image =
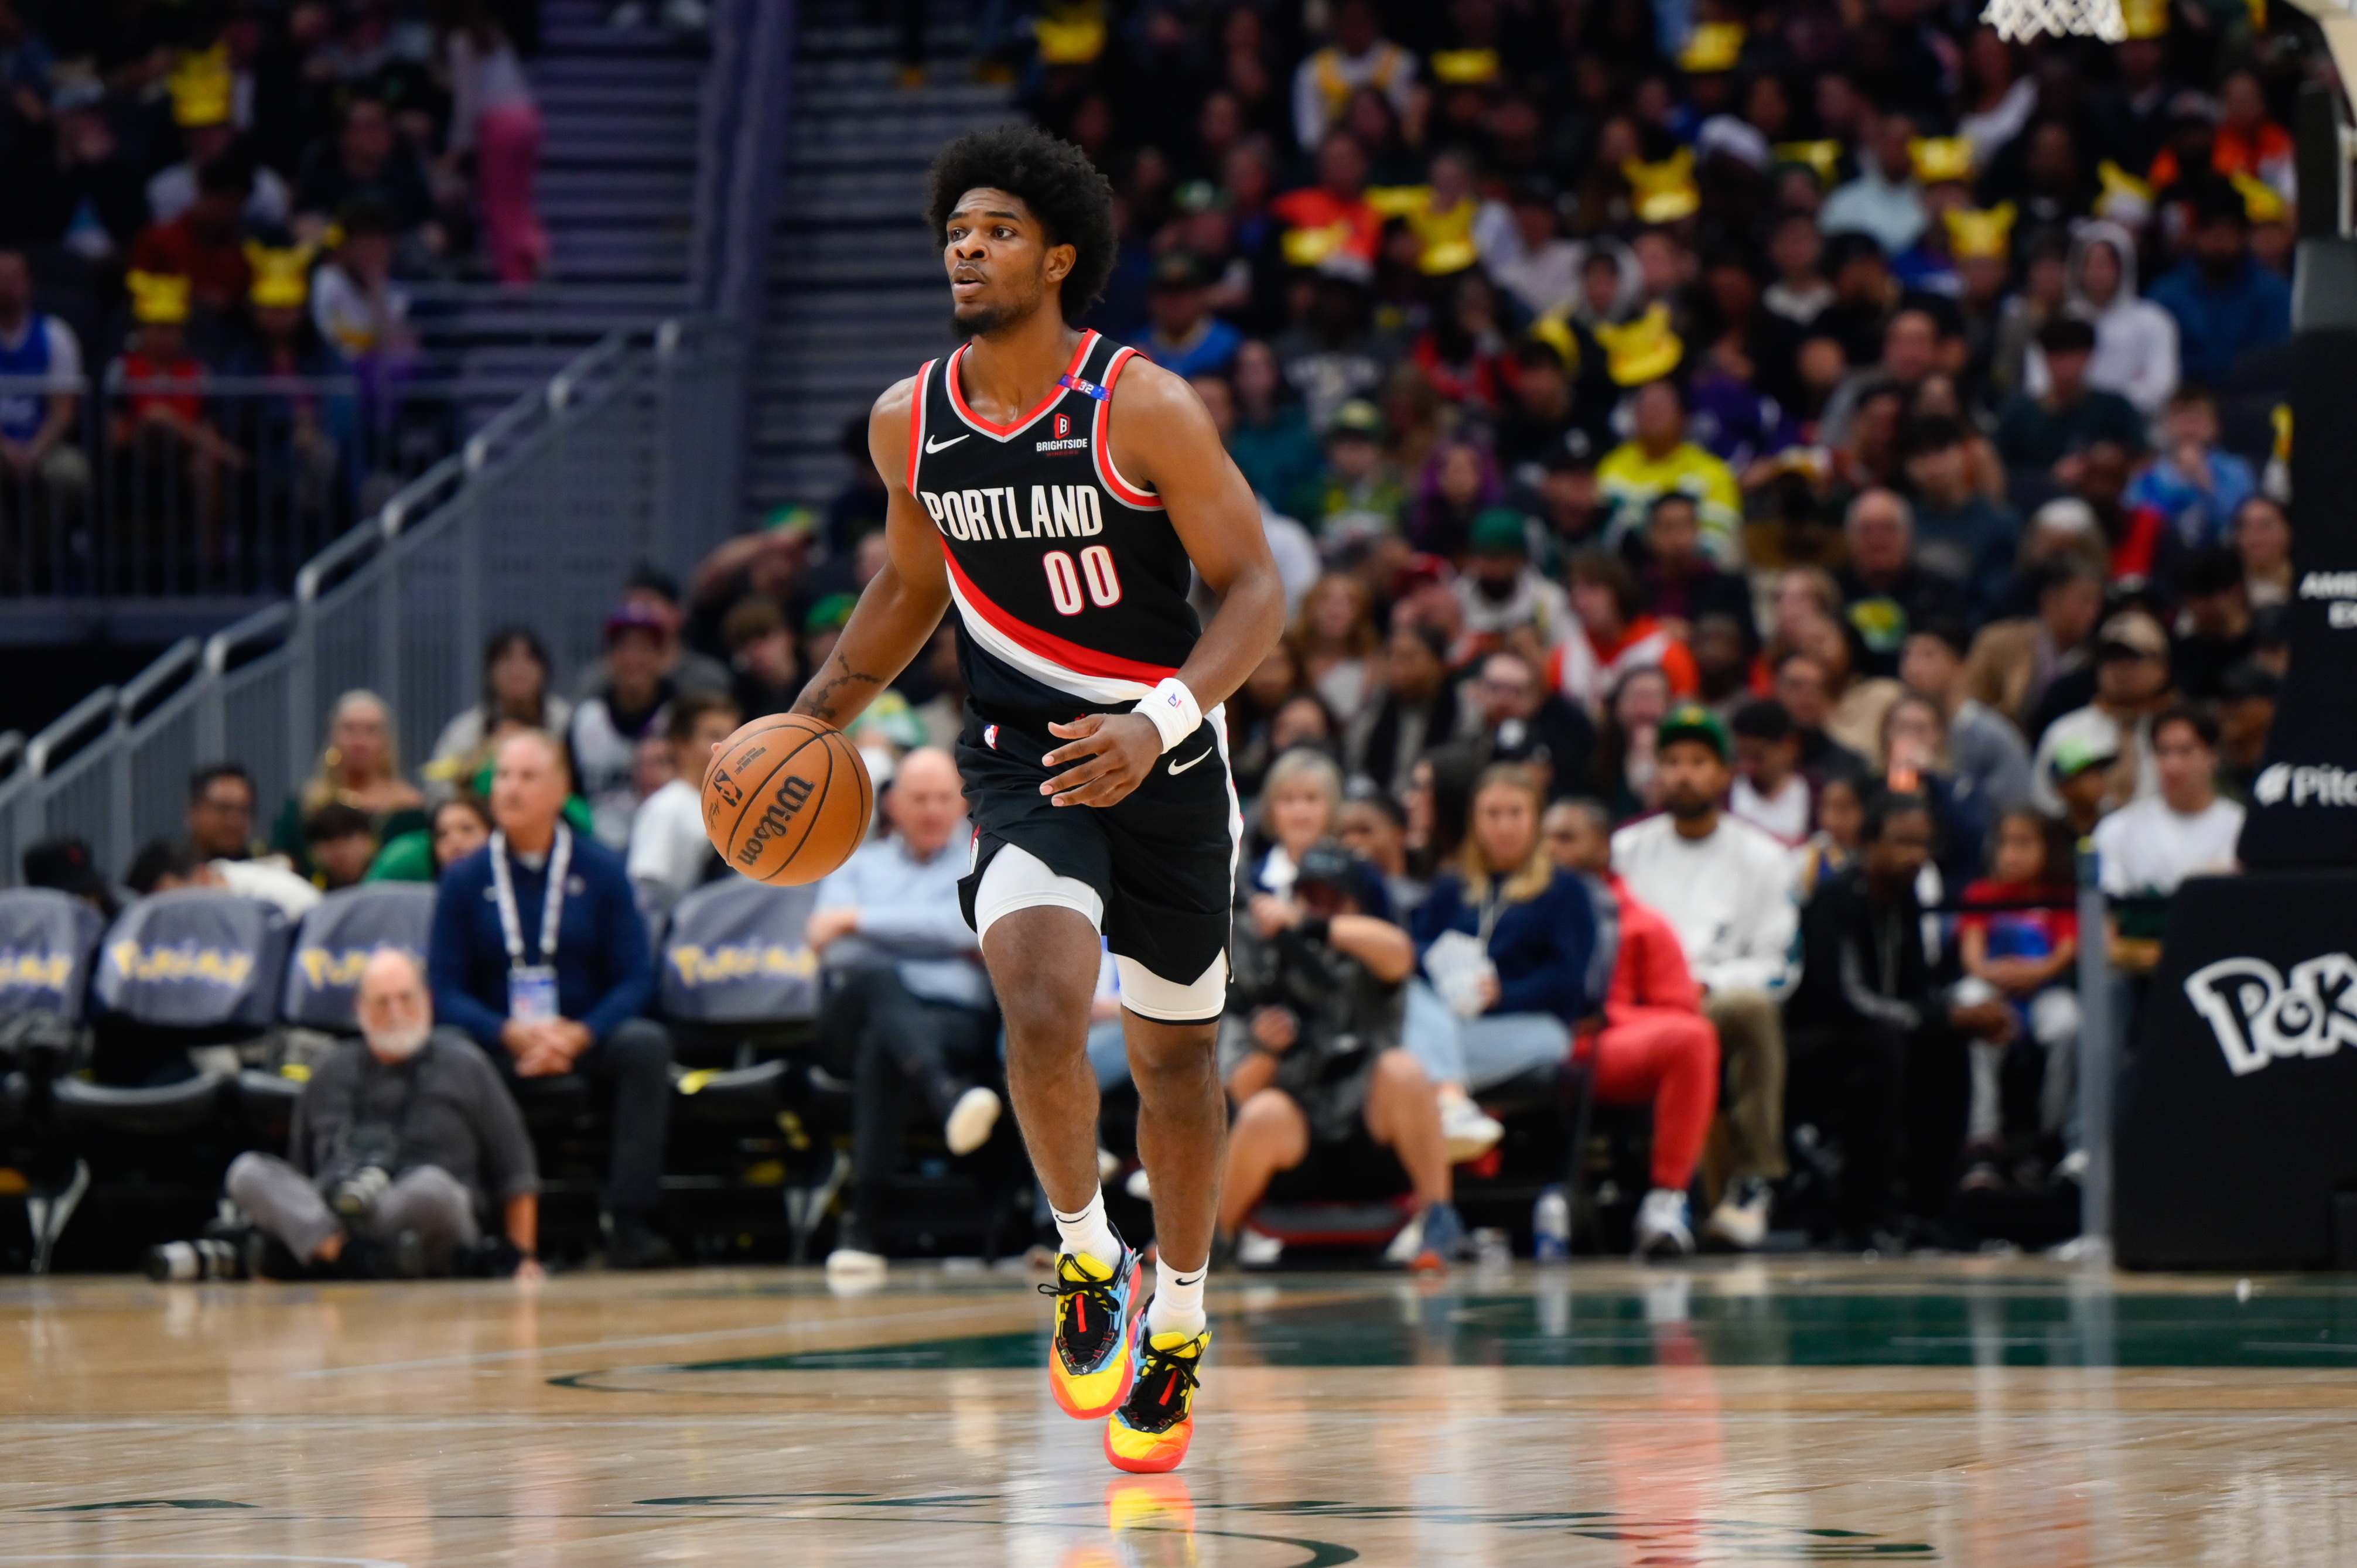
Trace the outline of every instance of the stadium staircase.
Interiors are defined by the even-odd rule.
[[[838,443],[845,420],[863,413],[883,388],[952,345],[939,257],[921,223],[926,168],[943,143],[961,133],[1014,117],[1011,89],[973,80],[969,29],[963,19],[936,21],[928,35],[929,77],[922,86],[900,86],[894,30],[865,20],[856,0],[808,0],[796,44],[796,93],[768,268],[765,319],[759,340],[745,499],[748,514],[759,518],[783,502],[823,504],[844,485],[847,471]],[[936,18],[955,8],[935,5]]]

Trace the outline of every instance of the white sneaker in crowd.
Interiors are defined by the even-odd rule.
[[[838,1247],[828,1255],[825,1265],[825,1276],[830,1285],[857,1286],[880,1282],[887,1273],[887,1261],[882,1255],[852,1248]]]
[[[1738,1251],[1757,1251],[1765,1240],[1772,1195],[1767,1184],[1758,1177],[1746,1177],[1729,1186],[1706,1225],[1708,1235]]]
[[[1237,1231],[1235,1259],[1239,1268],[1262,1269],[1274,1267],[1281,1258],[1286,1245],[1282,1240],[1259,1231],[1249,1226],[1243,1226]]]
[[[987,1142],[1001,1112],[1002,1103],[996,1091],[981,1085],[967,1089],[954,1104],[944,1124],[944,1139],[951,1155],[960,1156],[972,1153]]]
[[[1652,1259],[1680,1258],[1692,1254],[1695,1248],[1685,1192],[1657,1187],[1647,1192],[1634,1222],[1634,1250],[1639,1257]]]
[[[1502,1126],[1460,1091],[1441,1095],[1439,1105],[1443,1133],[1448,1147],[1448,1155],[1452,1164],[1462,1164],[1480,1158],[1501,1139]]]

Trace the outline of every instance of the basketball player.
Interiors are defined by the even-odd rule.
[[[1254,499],[1195,394],[1180,379],[1073,323],[1099,295],[1114,260],[1110,187],[1079,150],[1035,128],[1008,125],[961,137],[932,168],[931,209],[965,346],[887,391],[870,414],[869,452],[889,489],[887,561],[793,711],[844,726],[923,649],[943,613],[954,605],[968,708],[958,756],[976,837],[961,895],[1006,1015],[1008,1081],[1016,1113],[1061,1235],[1049,1371],[1054,1397],[1075,1418],[1107,1418],[1107,1457],[1125,1471],[1168,1471],[1184,1457],[1208,1330],[1202,1304],[1227,1117],[1215,1059],[1241,824],[1220,707],[1277,640],[1285,602]],[[1098,1093],[1084,1047],[1103,934],[1115,959],[1158,1244],[1153,1299],[1131,1322],[1141,1261],[1107,1222],[1095,1159]],[[1222,604],[1207,628],[1188,605],[1190,564]]]

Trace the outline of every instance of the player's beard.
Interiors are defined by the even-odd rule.
[[[1016,301],[996,301],[982,303],[968,309],[953,308],[953,319],[958,329],[971,339],[996,336],[1020,325],[1039,309],[1045,296],[1044,285],[1037,286],[1027,299]]]

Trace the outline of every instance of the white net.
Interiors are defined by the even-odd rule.
[[[1981,18],[2008,40],[2026,41],[2039,33],[2088,35],[2116,44],[2126,38],[2120,0],[1989,0]]]

